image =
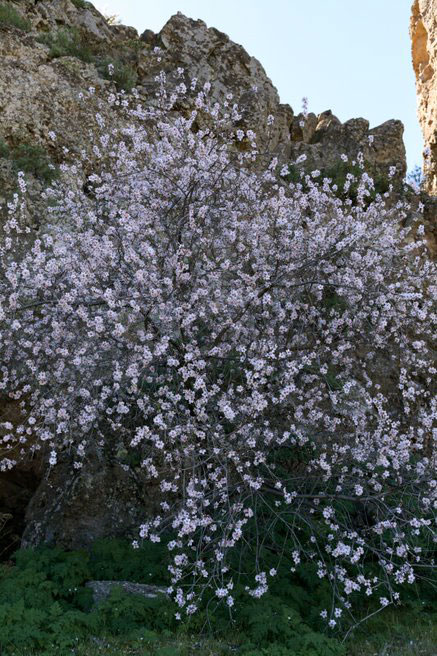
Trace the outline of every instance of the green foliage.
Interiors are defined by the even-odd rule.
[[[358,180],[363,172],[358,165],[352,165],[351,163],[341,161],[336,166],[330,167],[321,171],[321,177],[332,178],[332,184],[337,186],[338,190],[337,192],[340,196],[349,198],[356,202],[357,196],[358,182],[352,182],[348,191],[344,192],[344,187],[348,179],[348,175],[353,175]],[[371,195],[371,201],[378,194],[384,194],[389,190],[390,182],[389,178],[376,171],[370,170],[367,166],[367,171],[373,180],[375,188]]]
[[[16,172],[21,171],[32,174],[47,183],[51,183],[59,175],[59,171],[52,163],[47,153],[41,146],[25,143],[20,144],[14,148],[10,148],[4,140],[0,139],[0,158],[7,158],[12,162]]]
[[[348,656],[360,656],[364,654],[375,654],[375,656],[435,656],[437,641],[437,608],[434,594],[433,611],[427,612],[423,610],[404,607],[387,609],[383,612],[378,614],[365,623],[359,626],[349,637],[347,642],[348,648]]]
[[[123,90],[129,93],[135,87],[138,77],[135,68],[128,62],[121,58],[111,59],[106,58],[106,59],[100,61],[98,67],[101,74],[104,78],[113,81],[119,91]],[[109,67],[112,63],[113,71],[110,75]]]
[[[123,540],[115,539],[97,540],[92,547],[88,564],[91,578],[97,580],[127,580],[147,584],[164,585],[168,584],[168,573],[167,569],[168,553],[161,543],[147,543],[138,549],[133,549],[129,543]]]
[[[138,38],[133,38],[135,39],[130,39],[124,42],[124,46],[129,50],[136,51],[134,52],[139,52],[143,50],[147,47],[145,43]]]
[[[46,45],[50,47],[49,56],[52,59],[67,56],[75,57],[87,63],[94,61],[94,56],[92,50],[78,30],[73,28],[64,28],[57,31],[41,35],[38,40]]]
[[[126,593],[122,588],[113,587],[107,600],[99,604],[98,609],[93,613],[100,617],[106,630],[112,635],[129,635],[136,636],[141,627],[147,627],[147,629],[161,632],[172,629],[176,629],[175,608],[165,597],[159,597],[155,599],[147,599],[141,596]]]
[[[21,171],[35,175],[38,178],[50,184],[58,175],[58,171],[51,162],[46,152],[41,146],[24,143],[14,148],[10,153],[10,158],[13,162],[16,171]]]
[[[74,603],[77,587],[69,588],[68,584],[79,585],[83,580],[83,568],[74,563],[77,555],[72,558],[60,551],[43,550],[32,558],[32,552],[22,552],[17,555],[17,566],[13,568],[3,568],[0,577],[0,646],[5,652],[12,647],[30,647],[42,649],[54,645],[59,649],[73,645],[76,636],[85,637],[90,631],[98,630],[98,618],[81,610],[78,603]],[[88,607],[91,603],[90,591],[84,590],[88,595]]]
[[[0,139],[0,158],[8,158],[10,154],[9,146],[7,144],[3,139]]]
[[[72,1],[76,8],[82,9],[86,8],[87,4],[86,0],[72,0]]]
[[[24,574],[33,572],[41,576],[45,576],[47,580],[51,581],[61,596],[69,597],[72,590],[84,584],[85,581],[89,579],[90,573],[89,564],[89,554],[85,551],[76,551],[70,552],[55,548],[43,547],[35,551],[29,549],[17,551],[14,557],[16,565],[16,572]],[[0,588],[0,601],[2,598],[2,592]]]
[[[158,566],[158,554],[156,549],[135,551],[128,544],[113,540],[99,542],[90,553],[83,551],[67,552],[60,549],[41,548],[37,550],[22,550],[15,553],[15,567],[3,567],[0,571],[0,649],[7,653],[13,647],[53,650],[57,653],[75,644],[77,638],[84,639],[88,636],[97,634],[122,635],[137,635],[144,630],[164,632],[175,629],[175,607],[166,598],[150,599],[125,593],[121,588],[114,588],[108,599],[93,609],[92,591],[84,585],[86,581],[101,576],[127,578],[131,580],[146,580],[150,584],[152,570],[160,572],[163,565]]]
[[[327,310],[333,310],[337,313],[341,314],[347,309],[348,305],[344,298],[338,295],[334,287],[330,287],[326,286],[324,292],[323,303]]]
[[[101,57],[98,50],[90,46],[82,35],[80,31],[74,28],[64,28],[54,32],[50,32],[42,35],[37,39],[46,45],[50,47],[49,56],[52,59],[67,56],[75,57],[86,63],[92,63],[96,64],[98,71],[105,79],[112,80],[119,91],[123,90],[129,92],[136,86],[138,76],[135,68],[128,60],[128,56],[124,54],[112,57]],[[142,45],[139,40],[131,40],[127,45],[128,51],[137,51]],[[109,71],[109,64],[113,66],[112,75]],[[77,0],[79,4],[76,6],[86,6],[81,4],[83,0]]]
[[[351,645],[369,643],[365,652],[392,656],[411,652],[401,650],[405,633],[405,616],[410,624],[426,627],[426,645],[434,644],[437,628],[434,590],[431,586],[424,590],[409,586],[410,596],[403,611],[386,609],[356,631],[345,646],[334,636],[326,634],[319,614],[321,608],[328,608],[332,597],[329,584],[317,576],[317,565],[307,564],[292,574],[285,559],[279,567],[268,594],[257,600],[248,597],[243,588],[253,579],[253,572],[247,572],[233,589],[236,602],[232,623],[227,607],[211,595],[203,609],[189,619],[178,623],[175,619],[176,606],[164,597],[149,599],[127,593],[120,587],[114,587],[107,599],[94,607],[91,590],[84,585],[88,579],[126,580],[168,585],[165,550],[161,544],[147,544],[136,551],[123,540],[100,540],[88,551],[67,552],[60,549],[19,550],[14,556],[15,566],[3,566],[0,570],[0,653],[10,656],[50,655],[71,653],[73,646],[77,656],[101,654],[96,642],[115,646],[104,650],[109,655],[187,656],[193,652],[203,656],[238,653],[242,656],[341,656],[365,653],[357,647],[357,651],[351,651]],[[262,565],[267,567],[277,560],[273,553],[261,552]],[[379,652],[388,639],[399,651]],[[371,600],[363,599],[363,610],[369,613]],[[205,643],[201,635],[209,630],[210,641]],[[280,542],[282,533],[278,527],[276,539]],[[433,652],[424,650],[423,656],[431,656]],[[353,512],[354,508],[346,508],[344,512]]]
[[[349,199],[356,203],[359,183],[363,170],[356,164],[340,160],[336,165],[322,169],[317,179],[320,180],[327,178],[331,181],[331,187],[338,197],[344,200]],[[384,194],[389,190],[390,180],[387,175],[383,175],[381,172],[366,165],[364,170],[373,178],[374,188],[370,193],[367,202],[373,201],[378,194]],[[289,166],[289,173],[282,177],[286,182],[296,184],[301,183],[304,190],[308,188],[308,181],[305,176],[310,175],[311,171],[306,169],[304,165],[297,166],[293,164]],[[350,175],[353,179],[345,190],[345,186],[348,181]]]
[[[29,21],[21,16],[13,6],[1,3],[0,6],[0,24],[13,26],[21,30],[26,32],[30,31],[31,25]]]
[[[269,656],[280,655],[282,650],[287,649],[297,656],[344,656],[345,650],[337,640],[314,632],[303,620],[299,613],[292,607],[285,604],[277,597],[266,595],[260,599],[246,605],[241,616],[241,621],[246,633],[257,647],[261,646],[263,650],[253,652],[251,644],[248,649],[247,656]]]

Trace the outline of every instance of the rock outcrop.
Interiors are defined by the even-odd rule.
[[[277,91],[259,62],[218,30],[179,14],[172,16],[157,35],[147,29],[140,37],[134,28],[109,24],[91,4],[70,0],[13,0],[10,4],[29,23],[26,30],[11,24],[0,24],[0,203],[4,203],[14,186],[15,154],[21,146],[39,148],[53,165],[60,164],[67,150],[71,153],[89,143],[90,108],[96,107],[113,83],[105,74],[108,60],[118,60],[124,77],[119,80],[120,87],[134,79],[141,102],[146,103],[153,99],[156,88],[155,76],[163,69],[173,81],[177,68],[183,68],[187,82],[197,77],[199,85],[210,80],[212,98],[238,104],[242,113],[241,125],[256,131],[260,149],[276,154],[286,163],[305,153],[308,168],[327,170],[337,166],[343,153],[353,161],[361,151],[372,173],[383,177],[392,165],[401,179],[405,173],[405,151],[402,139],[403,127],[400,121],[392,120],[372,129],[363,117],[341,123],[329,110],[319,115],[295,116],[291,107],[281,103]],[[30,463],[9,473],[0,473],[0,512],[15,515],[15,530],[24,532],[24,545],[34,545],[40,542],[59,543],[66,547],[77,547],[109,535],[124,535],[135,530],[157,501],[156,495],[145,480],[141,469],[124,460],[116,450],[107,449],[91,453],[81,470],[73,470],[67,457],[51,470],[38,461],[38,473]],[[44,222],[44,207],[39,205],[39,192],[46,184],[39,165],[29,166],[29,186],[35,197],[33,224],[37,226]],[[95,104],[81,105],[78,95],[91,86],[95,88]],[[7,502],[12,489],[16,490],[17,503]],[[274,116],[273,125],[268,130],[268,115]],[[108,112],[108,122],[117,118]]]
[[[81,470],[74,470],[70,459],[66,453],[56,466],[46,469],[44,476],[26,508],[22,541],[22,546],[31,547],[41,543],[75,549],[91,545],[97,538],[127,536],[136,537],[138,528],[146,516],[159,511],[159,486],[145,477],[144,472],[140,467],[126,461],[127,452],[106,446],[105,448],[97,447],[89,452]]]
[[[322,171],[331,171],[338,167],[341,155],[345,154],[351,162],[355,160],[361,151],[363,155],[369,170],[375,177],[386,177],[390,168],[394,167],[398,179],[403,179],[406,172],[405,147],[403,141],[403,123],[398,120],[390,120],[370,130],[369,122],[363,118],[351,119],[343,123],[329,110],[317,116],[311,113],[306,116],[300,114],[294,118],[291,131],[291,150],[293,160],[303,153],[307,156],[306,167],[310,169],[318,169]]]
[[[193,20],[179,13],[171,17],[157,35],[147,29],[140,38],[135,29],[117,25],[108,25],[103,16],[89,3],[76,3],[71,0],[23,0],[10,3],[29,22],[30,30],[26,32],[6,24],[0,24],[0,138],[11,148],[23,143],[41,146],[55,165],[64,159],[64,148],[75,151],[88,141],[90,105],[83,106],[78,100],[79,93],[91,86],[96,89],[96,99],[101,98],[111,83],[105,76],[105,63],[112,58],[122,62],[134,74],[141,101],[147,103],[154,95],[156,87],[155,76],[163,69],[171,81],[177,68],[184,68],[187,82],[196,77],[199,84],[212,81],[211,98],[222,101],[228,96],[240,106],[243,124],[256,132],[260,150],[278,154],[285,162],[306,152],[309,165],[322,169],[335,165],[343,152],[352,159],[362,150],[372,169],[384,176],[389,166],[395,165],[401,178],[405,173],[405,151],[402,139],[403,127],[399,121],[389,121],[371,130],[366,119],[353,119],[343,124],[329,111],[308,117],[310,128],[302,130],[299,126],[303,117],[295,117],[291,106],[281,103],[276,89],[259,62],[220,31],[209,27],[201,20]],[[0,149],[0,181],[4,194],[10,189],[10,171]],[[61,34],[63,41],[60,47],[50,48],[48,37]],[[64,47],[70,36],[76,49]],[[267,117],[274,116],[274,124],[268,128]],[[50,132],[56,132],[56,141],[49,139]]]
[[[418,99],[418,115],[424,138],[425,145],[424,170],[426,177],[426,190],[433,195],[437,195],[437,0],[414,0],[410,25],[410,32],[412,43],[412,53],[413,65],[416,77],[416,84]]]

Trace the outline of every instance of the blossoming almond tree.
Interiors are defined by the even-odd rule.
[[[73,164],[63,166],[64,180],[45,192],[50,205],[45,226],[20,257],[26,192],[23,176],[19,178],[21,190],[10,204],[0,254],[1,390],[22,405],[22,423],[2,425],[1,466],[5,470],[33,451],[44,448],[53,467],[60,451],[71,453],[73,468],[80,469],[91,443],[121,442],[139,455],[145,476],[160,483],[162,513],[145,519],[139,535],[157,542],[169,535],[171,587],[182,613],[193,614],[206,591],[231,606],[239,573],[233,553],[241,548],[254,565],[255,579],[246,591],[257,598],[265,593],[277,568],[266,568],[261,554],[267,550],[293,571],[309,560],[317,565],[318,576],[331,582],[333,593],[332,609],[321,613],[334,626],[357,590],[379,595],[382,607],[398,599],[398,585],[432,571],[437,497],[434,449],[436,406],[435,390],[436,266],[427,258],[423,242],[409,240],[399,225],[409,210],[402,202],[377,196],[371,201],[372,181],[363,171],[356,203],[339,198],[329,181],[315,171],[296,184],[286,182],[287,167],[257,151],[255,133],[242,128],[240,112],[229,96],[221,106],[208,100],[208,85],[196,92],[195,80],[188,90],[181,81],[171,94],[161,73],[157,100],[146,107],[113,94],[96,119],[92,161],[84,150]],[[124,128],[108,129],[103,115],[112,109],[124,115]],[[84,188],[76,182],[93,166]],[[373,562],[372,577],[364,564]]]

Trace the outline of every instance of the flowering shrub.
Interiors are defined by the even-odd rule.
[[[255,133],[242,127],[238,108],[228,96],[222,105],[208,101],[208,84],[198,92],[180,82],[173,93],[167,91],[162,73],[156,102],[146,107],[113,94],[97,116],[91,156],[85,149],[72,165],[63,165],[64,180],[45,192],[50,204],[46,226],[21,257],[26,188],[23,176],[4,229],[0,291],[1,351],[1,390],[23,406],[21,425],[3,424],[1,468],[6,469],[31,452],[45,447],[52,467],[60,451],[70,451],[74,468],[80,469],[90,444],[116,441],[138,453],[146,476],[160,484],[162,513],[143,524],[139,536],[156,542],[170,533],[172,591],[182,613],[193,614],[205,592],[231,607],[243,560],[234,559],[240,548],[257,572],[247,594],[262,597],[278,569],[264,564],[272,559],[294,571],[310,561],[332,586],[332,607],[321,611],[332,629],[351,613],[351,601],[358,591],[379,596],[381,608],[398,600],[398,586],[432,570],[436,503],[435,456],[432,443],[436,414],[434,354],[436,271],[421,242],[410,243],[399,225],[409,208],[385,194],[368,203],[374,183],[363,170],[354,202],[339,197],[317,171],[306,177],[305,184],[284,182],[287,167],[257,151]],[[104,115],[111,109],[124,115],[124,127],[107,129]],[[358,182],[348,173],[344,187]],[[87,185],[78,184],[87,170]]]

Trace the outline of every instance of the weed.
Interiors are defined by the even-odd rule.
[[[125,42],[124,45],[126,48],[132,50],[136,52],[142,51],[146,46],[146,44],[142,41],[140,39],[136,38],[137,39],[130,39]]]

